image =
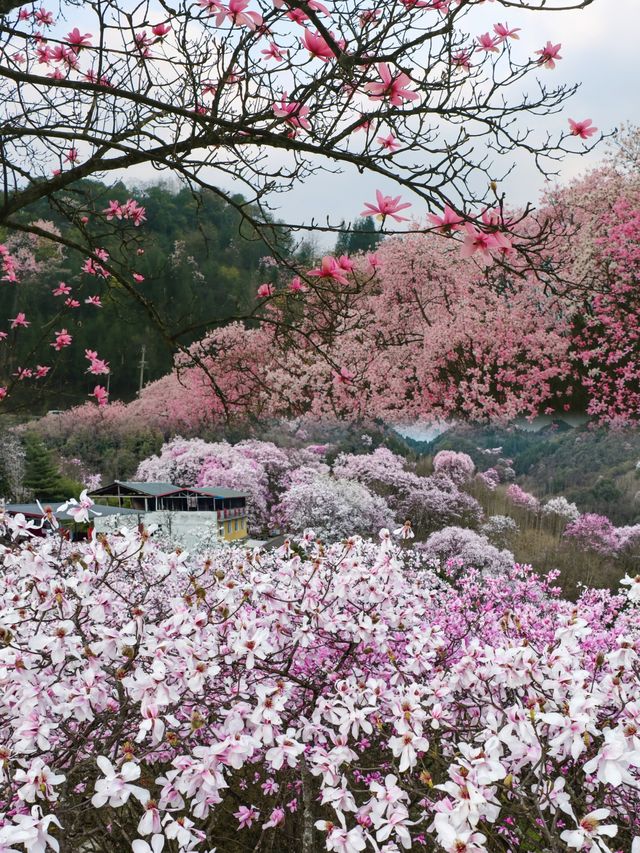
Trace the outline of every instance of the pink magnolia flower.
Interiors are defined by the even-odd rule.
[[[75,147],[71,147],[73,148],[68,149],[65,156],[65,160],[70,163],[74,163],[78,161],[79,157],[79,152]]]
[[[59,282],[58,286],[52,291],[53,295],[56,296],[68,295],[72,291],[72,287],[63,282]]]
[[[0,262],[2,266],[2,281],[7,281],[11,283],[17,283],[16,266],[16,262],[6,245],[0,243]]]
[[[234,813],[234,817],[238,819],[239,829],[251,827],[254,822],[259,818],[259,811],[252,806],[248,807],[244,806],[240,806],[237,812]]]
[[[87,371],[93,374],[107,374],[110,372],[108,363],[102,359],[98,358],[96,351],[85,349],[85,357],[90,361],[90,365]]]
[[[393,532],[394,535],[404,540],[414,538],[414,534],[411,522],[408,520],[406,520],[402,527],[395,529]]]
[[[95,502],[89,497],[86,488],[81,493],[78,500],[74,499],[70,499],[57,508],[59,512],[65,512],[74,518],[74,521],[81,523],[89,522],[89,514]]]
[[[216,25],[220,26],[226,17],[235,25],[246,26],[253,30],[262,25],[263,21],[262,15],[254,11],[245,11],[249,4],[249,0],[230,0],[228,7],[220,6],[216,19]]]
[[[286,91],[282,96],[280,101],[273,104],[272,108],[273,112],[277,117],[286,119],[286,121],[294,127],[300,127],[308,130],[311,126],[307,118],[309,112],[309,108],[298,102],[288,101]]]
[[[348,255],[342,255],[336,260],[340,268],[347,272],[353,272],[355,265]]]
[[[274,828],[284,823],[286,813],[283,808],[278,807],[272,811],[268,821],[263,824],[263,829]]]
[[[302,45],[308,50],[312,57],[318,58],[325,62],[335,58],[334,52],[323,36],[318,33],[305,28],[304,35],[301,39]]]
[[[143,804],[149,799],[149,791],[131,783],[140,777],[140,767],[133,762],[127,760],[117,772],[110,760],[103,756],[98,756],[96,761],[104,777],[97,780],[95,784],[95,792],[91,801],[95,808],[100,808],[108,803],[113,809],[124,805],[132,795]]]
[[[76,26],[72,31],[67,34],[65,38],[67,43],[72,46],[75,51],[77,51],[83,47],[91,44],[92,35],[88,33],[82,34]]]
[[[520,38],[517,33],[521,31],[521,28],[509,28],[507,24],[496,23],[493,27],[493,29],[500,41],[504,41],[510,38],[516,40]]]
[[[61,774],[57,774],[40,758],[36,758],[26,770],[21,768],[16,770],[14,776],[16,783],[23,783],[17,793],[21,800],[28,803],[34,803],[38,799],[45,799],[54,802],[58,796],[54,786],[61,784],[67,778]]]
[[[272,296],[274,293],[274,285],[267,283],[263,283],[258,287],[257,292],[257,296],[260,298],[266,298]]]
[[[328,832],[325,844],[327,851],[334,851],[334,853],[359,853],[367,848],[367,843],[361,826],[357,826],[350,830],[346,830],[346,823],[343,812],[337,812],[340,823],[339,827],[331,821],[323,820],[319,820],[315,822],[315,827],[320,830]]]
[[[320,267],[309,270],[307,274],[310,276],[325,279],[332,279],[344,285],[348,285],[348,280],[345,275],[346,270],[333,256],[323,256]]]
[[[145,277],[141,274],[137,273],[133,273],[132,277],[136,283],[140,283],[144,281]]]
[[[290,282],[289,287],[290,292],[295,293],[299,293],[306,292],[307,288],[299,276],[295,276]]]
[[[464,227],[466,234],[462,245],[461,252],[462,257],[468,258],[477,253],[486,264],[490,263],[494,260],[491,255],[491,250],[497,247],[498,244],[494,235],[480,230],[470,223],[466,223]]]
[[[285,54],[281,50],[274,42],[270,42],[268,48],[261,50],[261,54],[268,59],[273,59],[279,61],[283,60],[285,58]]]
[[[440,233],[448,233],[460,229],[465,220],[460,216],[447,205],[445,205],[442,216],[435,214],[428,214],[427,218],[436,228]]]
[[[10,853],[17,848],[4,844],[5,840],[24,845],[23,849],[37,853],[43,853],[50,848],[55,851],[59,849],[59,843],[55,836],[49,833],[51,823],[61,829],[61,822],[52,814],[43,815],[39,806],[33,805],[30,813],[15,814],[13,818],[13,825],[3,827],[0,831],[1,833],[5,828],[12,832],[12,836],[6,836],[2,841],[3,849]]]
[[[372,100],[388,100],[393,106],[400,106],[406,101],[416,101],[419,97],[418,93],[407,88],[412,82],[409,76],[403,72],[398,72],[394,77],[387,63],[380,63],[376,66],[383,82],[379,83],[374,82],[366,84],[364,88],[366,92]]]
[[[610,809],[600,808],[592,811],[583,817],[575,830],[566,830],[559,835],[566,843],[569,848],[577,850],[608,850],[607,846],[598,842],[598,836],[613,837],[617,834],[618,828],[615,824],[605,824],[601,822],[610,816]]]
[[[498,46],[500,43],[500,39],[493,37],[488,32],[481,35],[476,39],[480,50],[487,52],[499,52]]]
[[[85,304],[93,305],[95,307],[102,307],[101,298],[99,295],[95,295],[85,298]]]
[[[546,44],[542,49],[534,52],[541,57],[538,61],[543,67],[552,70],[556,67],[556,60],[561,60],[562,58],[559,52],[562,46],[560,43],[554,45],[548,40]]]
[[[171,25],[166,23],[163,23],[152,26],[152,33],[157,37],[161,39],[168,34],[171,30]]]
[[[26,316],[24,312],[18,312],[15,318],[10,320],[10,328],[13,329],[20,327],[26,328],[30,325],[30,321],[26,321]]]
[[[568,119],[571,134],[585,140],[589,138],[597,132],[598,128],[594,126],[591,119],[585,119],[581,121],[576,121],[572,119]]]
[[[71,345],[73,339],[71,333],[70,335],[65,327],[59,331],[55,331],[56,339],[51,345],[57,352],[64,348]]]
[[[386,136],[381,136],[377,137],[376,141],[384,148],[393,153],[400,148],[400,143],[398,139],[391,133]]]
[[[104,387],[100,385],[96,385],[91,395],[97,400],[98,406],[102,407],[107,405],[109,395],[107,391]]]
[[[42,365],[38,364],[34,374],[36,378],[44,378],[50,371],[50,366]]]
[[[406,217],[399,216],[397,212],[411,207],[411,203],[400,203],[400,196],[395,197],[385,196],[380,190],[376,190],[376,196],[377,204],[365,202],[365,210],[361,212],[360,216],[369,216],[374,215],[378,220],[383,221],[387,216],[391,216],[397,222],[404,221],[408,221]]]
[[[471,51],[467,50],[459,50],[451,55],[451,64],[468,72],[471,67]]]
[[[334,380],[339,384],[343,384],[348,385],[352,384],[356,376],[356,374],[347,368],[342,366],[339,372],[334,372]]]

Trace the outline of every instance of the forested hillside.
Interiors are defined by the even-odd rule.
[[[168,335],[187,329],[178,340],[188,343],[203,335],[202,323],[228,319],[251,305],[261,274],[261,260],[271,252],[246,224],[240,227],[240,214],[210,191],[196,197],[186,187],[176,191],[167,185],[155,185],[140,189],[120,183],[113,188],[96,181],[82,181],[70,191],[69,198],[83,204],[89,196],[105,209],[111,199],[122,203],[133,196],[146,210],[143,254],[130,244],[128,248],[136,263],[136,272],[144,277],[144,294],[168,323]],[[72,297],[77,295],[82,260],[72,249],[57,253],[31,236],[17,237],[13,234],[11,240],[19,242],[22,265],[20,287],[0,287],[0,318],[14,318],[19,307],[29,319],[30,327],[3,344],[4,371],[12,373],[29,360],[34,349],[43,362],[50,362],[50,334],[43,337],[35,330],[69,328],[76,345],[63,352],[43,385],[45,392],[40,400],[34,400],[33,388],[29,389],[30,409],[65,408],[83,399],[95,382],[95,376],[81,378],[86,367],[85,348],[96,347],[111,366],[110,389],[113,398],[131,399],[139,388],[142,350],[145,346],[144,382],[156,379],[172,368],[171,342],[165,341],[143,309],[111,287],[100,308],[85,304],[84,297],[77,307],[64,305],[65,295],[53,293],[61,281],[72,287]],[[46,228],[56,227],[64,235],[71,229],[59,211],[44,199],[22,216],[29,221],[40,220]],[[106,236],[98,243],[114,254],[119,247]],[[289,235],[273,233],[283,247],[294,248]],[[57,306],[63,309],[54,320],[50,319]],[[0,230],[0,243],[7,237]]]
[[[432,454],[444,448],[467,452],[480,468],[488,468],[496,457],[485,452],[500,447],[500,456],[511,459],[514,475],[520,484],[541,498],[561,495],[576,503],[581,511],[605,514],[618,524],[632,524],[640,519],[640,432],[635,428],[612,430],[583,427],[575,429],[559,427],[555,429],[545,429],[535,432],[515,427],[483,426],[458,426],[447,431],[430,443],[407,442],[417,452]]]

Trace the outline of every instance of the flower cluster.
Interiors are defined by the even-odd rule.
[[[151,531],[135,529],[72,544],[31,536],[29,521],[19,518],[4,520],[0,592],[0,845],[13,850],[56,850],[62,837],[71,849],[84,849],[96,836],[113,849],[203,851],[219,846],[233,853],[255,848],[265,833],[276,850],[299,851],[311,825],[327,851],[394,853],[400,849],[462,851],[571,849],[604,851],[612,837],[617,849],[629,851],[639,833],[640,774],[638,658],[640,637],[634,603],[640,602],[639,583],[627,577],[628,596],[588,591],[576,602],[568,602],[527,567],[511,566],[493,578],[467,568],[458,579],[441,580],[413,550],[396,545],[385,529],[378,544],[355,536],[341,544],[319,544],[311,533],[270,553],[231,548],[196,558],[158,548]]]

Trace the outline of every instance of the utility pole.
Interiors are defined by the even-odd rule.
[[[140,395],[143,387],[144,375],[144,371],[146,364],[145,356],[146,354],[146,346],[147,345],[143,344],[141,350],[141,359],[139,363],[140,372],[139,379],[139,389],[138,394]]]

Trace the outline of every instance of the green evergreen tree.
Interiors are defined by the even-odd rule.
[[[34,435],[28,435],[25,441],[26,456],[25,461],[25,472],[23,484],[25,489],[32,493],[34,498],[42,500],[65,500],[62,477],[58,468],[54,462],[49,451],[38,437]]]
[[[337,256],[344,254],[350,255],[360,252],[374,251],[383,236],[377,231],[373,217],[369,216],[356,219],[350,232],[339,233],[334,251]],[[343,219],[340,226],[342,228],[346,227]]]

